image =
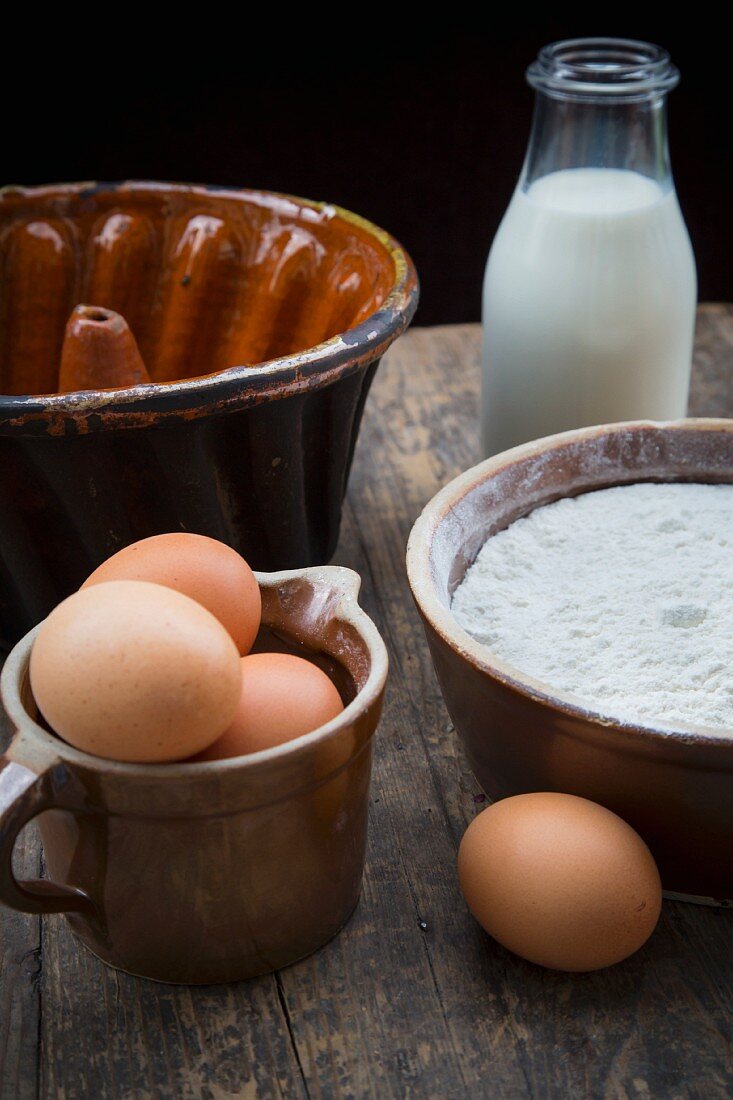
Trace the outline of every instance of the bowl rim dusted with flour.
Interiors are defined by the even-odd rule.
[[[569,692],[565,692],[503,660],[488,645],[477,640],[462,627],[451,610],[452,596],[487,539],[539,508],[564,498],[607,488],[648,482],[733,483],[733,420],[718,418],[691,418],[672,422],[635,421],[572,430],[523,444],[489,458],[454,478],[428,502],[411,530],[407,551],[407,572],[413,596],[424,619],[477,669],[490,673],[508,685],[549,706],[632,731],[635,736],[656,736],[733,743],[733,726],[724,729],[680,722],[669,726],[611,716]],[[615,470],[605,455],[595,475],[604,480],[575,480],[567,492],[552,492],[545,498],[537,488],[530,490],[530,500],[517,498],[507,518],[479,540],[472,539],[472,558],[463,562],[458,573],[453,560],[446,590],[440,585],[437,557],[456,541],[439,537],[449,530],[453,535],[460,530],[459,509],[479,486],[498,480],[507,470],[535,460],[528,481],[539,484],[538,474],[548,455],[589,444],[593,441],[626,435],[637,442],[644,431],[656,433],[719,432],[730,438],[730,467],[726,476],[716,477],[714,470],[695,467],[664,477],[659,460],[665,461],[659,449],[656,464],[647,472],[627,467]],[[593,478],[593,472],[587,471],[584,478]]]

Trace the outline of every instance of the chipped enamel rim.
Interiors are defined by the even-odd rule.
[[[125,189],[137,193],[163,190],[193,198],[213,193],[232,202],[248,202],[274,209],[290,203],[305,219],[338,218],[371,236],[381,251],[385,249],[395,271],[392,286],[382,305],[361,323],[317,345],[252,366],[236,366],[211,374],[172,382],[143,384],[121,389],[42,395],[0,395],[0,430],[5,434],[60,434],[45,425],[80,420],[79,432],[87,432],[110,426],[133,427],[168,418],[190,419],[259,404],[266,400],[317,389],[378,359],[409,324],[418,305],[419,283],[411,257],[391,235],[364,218],[338,206],[274,192],[201,185],[169,184],[147,181],[124,181],[115,183],[90,182],[27,188],[13,186],[0,189],[0,204],[5,196],[38,196],[63,190],[68,197]]]

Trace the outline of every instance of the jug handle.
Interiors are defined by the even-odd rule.
[[[40,879],[17,881],[12,864],[13,851],[18,834],[31,819],[43,811],[64,804],[64,808],[72,808],[57,797],[51,767],[39,773],[3,755],[0,759],[0,901],[11,908],[27,913],[42,914],[65,912],[80,912],[89,917],[96,917],[96,908],[90,897],[81,889]]]

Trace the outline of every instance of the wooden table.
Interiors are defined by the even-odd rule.
[[[412,329],[384,360],[369,399],[347,500],[337,562],[352,566],[364,577],[363,604],[379,625],[391,653],[390,689],[378,742],[371,803],[370,842],[362,898],[354,918],[337,939],[310,959],[272,976],[236,985],[200,988],[165,986],[128,977],[107,968],[74,941],[62,917],[39,919],[0,910],[0,1093],[3,1097],[134,1098],[316,1097],[513,1098],[728,1098],[733,1092],[733,912],[667,902],[658,928],[648,945],[627,962],[603,972],[575,976],[550,973],[515,958],[484,935],[466,912],[456,881],[455,856],[461,834],[483,801],[450,727],[405,578],[404,550],[410,527],[426,501],[450,478],[476,460],[479,327]],[[733,415],[733,307],[708,306],[701,309],[691,411],[699,415]],[[32,825],[17,850],[17,872],[36,877],[43,860]]]

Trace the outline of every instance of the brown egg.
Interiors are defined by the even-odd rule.
[[[241,689],[240,658],[231,636],[211,613],[190,598],[167,587],[139,581],[114,581],[81,590],[62,602],[41,625],[30,656],[30,682],[37,705],[52,729],[73,746],[97,756],[128,762],[152,762],[178,760],[191,756],[217,739],[233,720]]]
[[[661,884],[655,861],[642,839],[626,822],[602,806],[579,797],[555,793],[533,793],[506,798],[488,807],[472,821],[461,842],[458,858],[459,881],[469,908],[484,929],[507,948],[531,962],[562,971],[591,971],[621,961],[642,946],[656,926],[661,908]]]
[[[200,754],[199,759],[214,760],[244,755],[284,743],[314,730],[332,719],[343,710],[342,700],[334,684],[322,670],[309,661],[293,655],[278,653],[258,653],[241,658],[241,694],[238,708],[230,726],[217,741]]]
[[[261,599],[258,584],[249,566],[237,552],[227,545],[209,537],[185,532],[173,532],[147,538],[125,547],[99,566],[84,583],[82,588],[112,580],[136,580],[153,582],[176,590],[199,602],[222,623],[232,636],[241,654],[248,653],[259,629],[261,614]]]

